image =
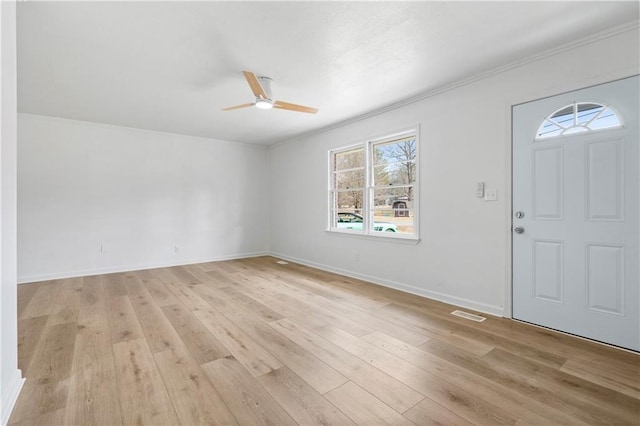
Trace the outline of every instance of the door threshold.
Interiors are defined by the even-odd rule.
[[[640,351],[637,351],[623,347],[600,341],[588,338],[578,335],[563,331],[548,327],[533,323],[518,319],[512,317],[511,320],[538,328],[554,332],[568,336],[576,338],[589,342],[630,353],[636,355],[640,355]]]

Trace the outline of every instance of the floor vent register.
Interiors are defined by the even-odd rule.
[[[481,316],[462,311],[458,310],[454,310],[456,311],[451,312],[451,314],[459,317],[478,322],[482,322],[487,319],[486,318]]]

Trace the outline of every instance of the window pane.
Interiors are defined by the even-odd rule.
[[[373,165],[385,165],[393,163],[410,161],[416,159],[416,140],[414,135],[413,137],[400,139],[395,141],[379,143],[373,145]]]
[[[364,148],[359,148],[352,150],[339,152],[334,154],[334,171],[353,169],[358,168],[363,168],[365,164]]]
[[[578,103],[577,122],[578,125],[583,125],[587,123],[593,119],[598,113],[604,109],[604,106],[602,105],[590,103],[583,103],[579,104]]]
[[[573,121],[574,105],[569,105],[555,112],[551,117],[554,121],[561,125],[565,127],[569,127],[573,125]]]
[[[408,234],[414,234],[414,187],[410,186],[402,188],[378,189],[373,190],[373,221],[371,225],[371,230],[377,232],[394,232]]]
[[[405,234],[414,234],[414,209],[373,209],[373,222],[370,229],[374,232],[396,233]]]
[[[589,124],[589,129],[602,129],[612,127],[617,127],[621,126],[621,122],[615,112],[610,108],[606,108],[596,119]]]
[[[562,132],[562,128],[553,123],[548,120],[545,120],[538,130],[537,138],[544,138],[548,137],[559,136]]]
[[[333,213],[333,227],[339,229],[346,229],[351,230],[362,231],[364,219],[363,218],[363,212],[360,208],[355,210],[340,210]]]
[[[338,189],[362,189],[364,186],[364,168],[359,170],[354,170],[342,172],[335,172],[335,187]]]
[[[376,189],[373,190],[373,204],[374,208],[381,208],[385,207],[392,208],[395,202],[402,201],[407,202],[412,205],[414,198],[414,186],[409,186],[407,187]],[[412,206],[408,208],[413,208]]]
[[[335,204],[335,209],[341,211],[352,211],[361,210],[363,207],[364,195],[363,197],[364,191],[362,190],[355,190],[353,191],[340,191],[336,193]]]
[[[380,165],[374,166],[373,181],[373,186],[400,185],[407,185],[415,182],[416,176],[416,165],[414,161],[407,161],[385,165]]]

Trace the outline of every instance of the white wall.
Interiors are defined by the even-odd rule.
[[[268,150],[262,146],[234,144],[222,141],[45,117],[19,114],[18,119],[18,281],[28,282],[57,277],[64,277],[255,255],[268,252]]]
[[[569,49],[506,68],[500,72],[399,108],[321,133],[308,136],[274,146],[271,151],[271,251],[276,255],[490,313],[510,316],[510,168],[510,111],[512,105],[636,74],[639,70],[639,34],[636,26],[582,43],[577,43]],[[416,245],[367,239],[327,233],[327,150],[420,123],[420,243]],[[485,202],[475,197],[476,184],[479,180],[498,190],[498,202]]]
[[[0,296],[0,424],[4,425],[8,420],[11,410],[23,383],[21,372],[17,367],[17,302],[16,269],[16,116],[17,109],[16,94],[16,13],[15,2],[4,1],[0,3],[0,66],[1,70],[0,91],[0,185]]]

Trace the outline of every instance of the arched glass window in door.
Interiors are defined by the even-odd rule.
[[[547,117],[540,126],[536,134],[536,140],[567,135],[594,130],[598,130],[619,127],[623,125],[617,113],[609,106],[592,102],[579,102],[571,104],[559,109]]]

